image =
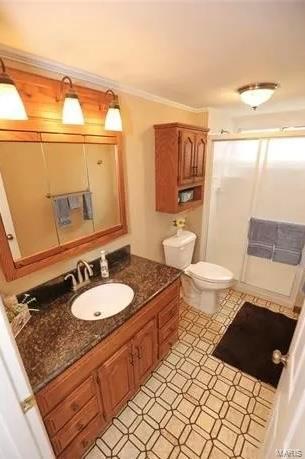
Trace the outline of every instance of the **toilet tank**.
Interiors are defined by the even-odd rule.
[[[193,233],[189,231],[179,231],[176,235],[166,239],[163,242],[165,257],[166,264],[180,269],[184,269],[191,264],[194,250],[195,241],[197,236]]]

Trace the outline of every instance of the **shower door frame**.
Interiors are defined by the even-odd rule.
[[[214,150],[214,142],[224,141],[245,140],[259,140],[258,157],[256,166],[258,169],[261,156],[261,149],[264,144],[262,141],[278,138],[286,138],[305,137],[305,129],[289,130],[267,130],[238,133],[227,133],[216,135],[209,135],[207,145],[205,191],[205,196],[203,208],[201,238],[199,252],[201,260],[205,260],[207,250],[211,197],[212,179]],[[254,286],[246,283],[243,279],[246,267],[246,246],[243,258],[241,280],[237,284],[237,289],[251,295],[256,295],[267,300],[292,308],[296,303],[302,279],[304,280],[304,268],[301,264],[299,266],[292,285],[290,297]],[[256,188],[260,177],[256,174],[251,206],[253,206]]]

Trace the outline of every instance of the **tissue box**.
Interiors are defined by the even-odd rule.
[[[192,189],[187,189],[189,190],[184,190],[179,192],[179,196],[180,200],[181,203],[185,203],[193,200],[194,198],[194,190]]]

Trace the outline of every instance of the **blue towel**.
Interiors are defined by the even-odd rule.
[[[84,220],[91,220],[93,219],[92,200],[91,196],[91,192],[87,192],[83,194],[83,216]]]
[[[60,198],[55,198],[53,199],[54,205],[57,221],[59,227],[66,226],[70,224],[71,224],[70,213],[70,209],[67,197],[64,197]]]
[[[71,210],[78,209],[81,207],[80,199],[80,195],[70,195],[69,197],[68,195],[68,200],[69,206]]]

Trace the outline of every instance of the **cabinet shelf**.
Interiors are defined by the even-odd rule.
[[[155,173],[156,183],[156,210],[162,212],[175,214],[185,210],[200,206],[203,202],[206,154],[207,133],[209,129],[177,123],[163,124],[155,125],[155,159],[156,169]],[[178,203],[179,192],[188,189],[194,189],[194,199],[185,203]]]

